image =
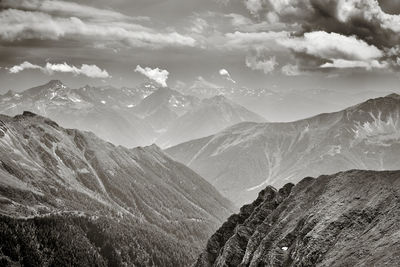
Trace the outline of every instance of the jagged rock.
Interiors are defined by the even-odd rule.
[[[381,172],[353,170],[329,176],[322,176],[316,179],[308,177],[299,182],[295,187],[291,184],[285,185],[279,192],[268,186],[252,204],[244,206],[239,214],[231,216],[228,220],[210,239],[205,249],[194,266],[198,267],[207,266],[359,266],[400,266],[400,244],[398,236],[400,221],[400,171],[387,171]]]

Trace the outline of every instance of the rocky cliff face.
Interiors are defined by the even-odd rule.
[[[197,260],[196,267],[207,266],[400,266],[400,256],[399,228],[400,222],[400,171],[384,172],[362,171],[355,170],[317,178],[305,178],[296,185],[288,184],[279,190],[269,187],[260,192],[258,197],[252,204],[243,206],[238,214],[232,215],[210,239],[204,251]]]

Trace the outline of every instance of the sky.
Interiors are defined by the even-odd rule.
[[[195,82],[204,81],[204,84],[220,86],[242,86],[252,88],[272,88],[283,91],[298,90],[306,94],[308,90],[342,90],[360,92],[367,90],[395,91],[399,89],[400,51],[400,1],[386,0],[158,0],[117,0],[113,1],[97,0],[66,1],[56,0],[0,0],[0,93],[4,93],[10,89],[18,91],[44,83],[51,79],[59,79],[71,87],[90,85],[134,86],[149,78],[164,86],[191,86]]]

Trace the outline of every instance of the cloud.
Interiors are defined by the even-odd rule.
[[[66,16],[61,15],[57,16],[44,12],[46,9],[39,7],[36,11],[13,9],[4,9],[0,11],[0,41],[7,42],[11,42],[34,39],[41,40],[57,40],[68,39],[76,41],[78,43],[89,43],[93,46],[103,44],[120,47],[139,47],[155,49],[159,49],[165,47],[192,47],[196,45],[196,40],[192,37],[180,34],[178,32],[171,30],[161,32],[151,28],[135,23],[124,17],[119,18],[116,13],[116,18],[112,20],[100,16],[93,19],[87,19],[86,17]],[[94,8],[93,15],[99,10]],[[84,12],[85,8],[84,6],[81,11]],[[63,1],[54,1],[64,3]]]
[[[395,1],[378,0],[245,0],[245,4],[249,11],[257,18],[266,22],[280,23],[286,25],[285,31],[291,31],[291,38],[277,38],[276,42],[292,52],[296,58],[300,69],[314,70],[324,66],[331,68],[362,68],[369,70],[380,68],[390,69],[396,66],[396,59],[400,54],[398,47],[400,43],[400,14],[393,12],[390,8]],[[398,3],[394,7],[400,7]],[[299,25],[293,27],[289,25]]]
[[[204,19],[200,17],[195,17],[191,22],[191,27],[189,27],[189,29],[192,33],[201,34],[209,28],[209,26],[208,22]]]
[[[399,1],[387,0],[378,0],[379,3],[382,8],[383,11],[387,13],[394,14],[400,14],[400,3]]]
[[[297,76],[301,74],[301,73],[298,66],[297,65],[287,64],[288,65],[284,65],[281,69],[281,71],[284,75],[289,76]]]
[[[276,61],[276,57],[274,56],[264,59],[262,58],[258,55],[251,55],[246,57],[246,66],[251,69],[254,70],[260,70],[267,74],[273,71],[278,64]]]
[[[229,4],[230,0],[213,0],[222,5],[226,5],[225,6]]]
[[[75,16],[73,17],[90,18],[117,19],[127,19],[131,18],[119,12],[91,7],[86,5],[70,2],[55,0],[2,0],[0,4],[0,8],[6,8],[17,9],[27,11],[38,11],[54,15],[68,17]],[[139,16],[138,20],[143,20],[143,18]]]
[[[260,32],[241,32],[237,31],[233,33],[229,33],[225,34],[225,38],[224,42],[221,47],[225,49],[234,49],[245,50],[254,49],[259,50],[259,49],[263,50],[267,48],[272,49],[277,46],[276,40],[283,38],[287,38],[289,35],[289,33],[285,31],[275,32],[276,31]]]
[[[170,73],[166,70],[161,69],[157,68],[152,69],[148,67],[143,68],[139,65],[138,64],[134,72],[137,72],[156,82],[162,86],[163,87],[167,87],[167,81],[169,74]]]
[[[358,39],[354,36],[346,36],[335,33],[328,33],[321,31],[305,33],[303,37],[296,37],[278,40],[278,42],[282,45],[298,53],[302,53],[326,59],[336,59],[340,58],[342,59],[365,60],[382,57],[384,53],[374,46],[368,44],[364,41]]]
[[[219,69],[219,74],[227,80],[235,84],[236,84],[236,81],[232,79],[230,73],[225,69],[221,69],[220,71]]]
[[[231,25],[235,30],[243,32],[258,32],[277,31],[288,30],[294,27],[293,25],[287,25],[278,21],[274,21],[273,17],[264,21],[258,21],[260,20],[255,21],[247,17],[240,14],[234,13],[226,14],[225,13],[224,17],[229,19]]]
[[[38,69],[42,70],[44,69],[40,66],[32,64],[29,62],[26,61],[20,64],[21,65],[16,65],[14,66],[9,69],[9,72],[15,74],[25,70],[26,69]]]
[[[363,40],[361,40],[354,36],[346,36],[336,33],[329,33],[321,31],[305,33],[302,37],[296,37],[284,38],[277,40],[278,43],[294,52],[304,68],[307,63],[307,68],[313,68],[317,69],[322,68],[363,68],[367,70],[388,68],[391,64],[387,63],[382,63],[378,60],[385,56],[385,52],[372,45],[368,44]],[[296,73],[291,65],[281,69],[284,74]]]
[[[16,65],[10,68],[9,71],[11,73],[16,74],[25,70],[30,69],[36,69],[40,70],[44,73],[51,75],[56,72],[67,73],[71,73],[75,75],[83,75],[92,78],[109,78],[111,77],[106,70],[101,70],[98,66],[94,65],[90,65],[84,64],[79,68],[72,65],[68,65],[67,63],[57,64],[53,64],[48,62],[44,67],[30,63],[26,61],[18,65]]]
[[[275,14],[281,22],[288,23],[297,23],[301,25],[303,32],[307,32],[319,30],[330,32],[334,32],[348,36],[354,35],[363,40],[380,48],[384,46],[391,46],[399,42],[400,38],[400,15],[387,14],[381,8],[377,0],[246,0],[246,5],[250,12],[254,13],[261,17],[264,17],[271,12]]]
[[[324,64],[319,67],[324,68],[337,68],[341,69],[352,68],[363,68],[369,70],[374,69],[372,68],[380,69],[387,68],[389,63],[385,62],[380,62],[376,60],[366,61],[347,60],[339,59],[335,59],[331,62],[329,62]]]
[[[245,0],[245,4],[248,10],[253,14],[258,14],[263,8],[263,1],[261,0]]]

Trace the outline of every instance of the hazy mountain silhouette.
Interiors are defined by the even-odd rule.
[[[388,96],[369,100],[360,104],[338,112],[319,115],[308,119],[287,123],[241,123],[208,137],[187,142],[165,150],[169,155],[193,169],[203,176],[226,196],[239,205],[248,202],[255,197],[259,189],[267,185],[271,185],[279,187],[288,182],[298,182],[301,177],[335,173],[339,171],[353,169],[393,170],[399,168],[400,144],[400,95],[393,94]]]

